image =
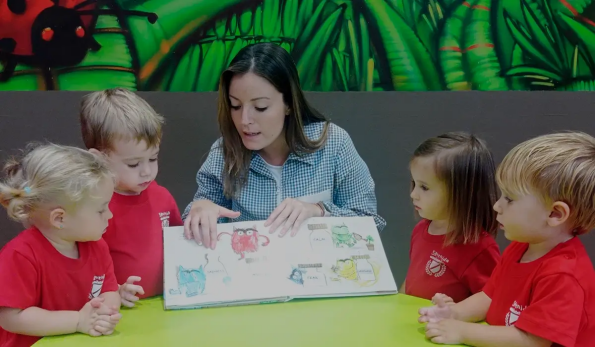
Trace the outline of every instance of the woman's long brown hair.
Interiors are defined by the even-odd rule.
[[[273,43],[257,43],[241,49],[221,76],[219,84],[218,121],[223,140],[224,169],[223,176],[224,193],[227,198],[231,198],[247,183],[248,173],[253,152],[244,146],[231,118],[229,94],[229,88],[233,76],[251,72],[263,78],[273,85],[283,96],[284,103],[290,108],[290,114],[285,118],[284,133],[285,139],[291,152],[297,155],[314,152],[323,146],[326,142],[329,122],[326,117],[314,108],[307,102],[301,89],[298,73],[295,64],[290,55],[285,49]],[[316,122],[325,122],[323,131],[319,139],[309,139],[304,132],[304,126]]]

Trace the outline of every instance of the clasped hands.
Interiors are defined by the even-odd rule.
[[[462,336],[461,331],[467,323],[454,319],[454,315],[451,307],[454,303],[453,299],[446,295],[438,293],[431,299],[434,306],[420,308],[418,322],[422,323],[426,323],[425,332],[426,330],[426,337],[435,343],[446,344],[458,344],[462,343]]]
[[[230,210],[215,204],[207,200],[199,200],[193,204],[184,224],[184,234],[187,239],[193,239],[199,244],[204,244],[207,248],[215,249],[217,241],[217,220],[222,217],[233,218],[239,218],[240,212]],[[315,204],[303,202],[292,198],[287,198],[275,208],[266,221],[264,225],[269,228],[269,233],[273,233],[281,226],[279,237],[283,237],[291,229],[291,236],[295,236],[304,220],[311,217],[322,216],[323,212],[319,206]]]
[[[108,307],[104,302],[104,298],[96,297],[87,302],[79,312],[76,330],[78,332],[93,336],[109,335],[113,333],[115,327],[119,322],[121,318],[118,307]]]

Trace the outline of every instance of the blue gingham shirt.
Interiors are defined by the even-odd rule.
[[[193,201],[206,199],[233,211],[238,211],[242,214],[232,221],[247,221],[266,220],[279,203],[286,198],[297,198],[307,196],[315,197],[325,195],[329,198],[321,201],[332,216],[372,216],[380,233],[386,225],[385,220],[377,214],[377,202],[375,194],[375,184],[367,166],[358,153],[348,133],[337,125],[330,123],[327,141],[322,148],[313,153],[298,156],[291,152],[282,169],[282,182],[279,186],[261,156],[254,152],[250,166],[247,183],[233,199],[228,199],[224,196],[222,174],[224,167],[224,160],[221,137],[214,143],[206,160],[198,172],[196,177],[198,188]],[[305,134],[311,139],[318,139],[322,133],[324,122],[317,122],[304,126]],[[182,216],[184,220],[189,212],[192,202],[186,208]],[[229,222],[228,218],[219,218],[219,223]]]

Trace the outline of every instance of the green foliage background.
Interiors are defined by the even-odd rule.
[[[158,13],[159,19],[154,25],[139,17],[99,16],[95,38],[104,47],[96,52],[89,52],[80,65],[42,71],[39,67],[19,65],[13,77],[0,85],[0,90],[97,90],[118,86],[136,90],[169,91],[216,91],[220,73],[242,47],[255,42],[275,42],[292,54],[298,68],[303,88],[310,91],[347,91],[530,90],[593,90],[595,77],[595,5],[589,0],[252,0],[113,0],[116,7]]]

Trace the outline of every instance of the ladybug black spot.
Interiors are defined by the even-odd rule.
[[[9,52],[13,52],[16,47],[16,42],[14,39],[10,38],[3,38],[1,39],[0,40],[0,51]]]
[[[15,14],[23,14],[26,10],[26,0],[7,0],[7,5],[10,11],[14,13]]]
[[[90,40],[88,35],[81,36],[77,35],[77,29],[84,26],[80,16],[75,10],[63,7],[54,6],[45,9],[39,14],[32,25],[31,34],[32,52],[35,56],[40,57],[48,66],[65,66],[74,65],[82,61],[89,49]],[[44,39],[44,31],[51,30],[53,33],[49,41],[47,35]]]

